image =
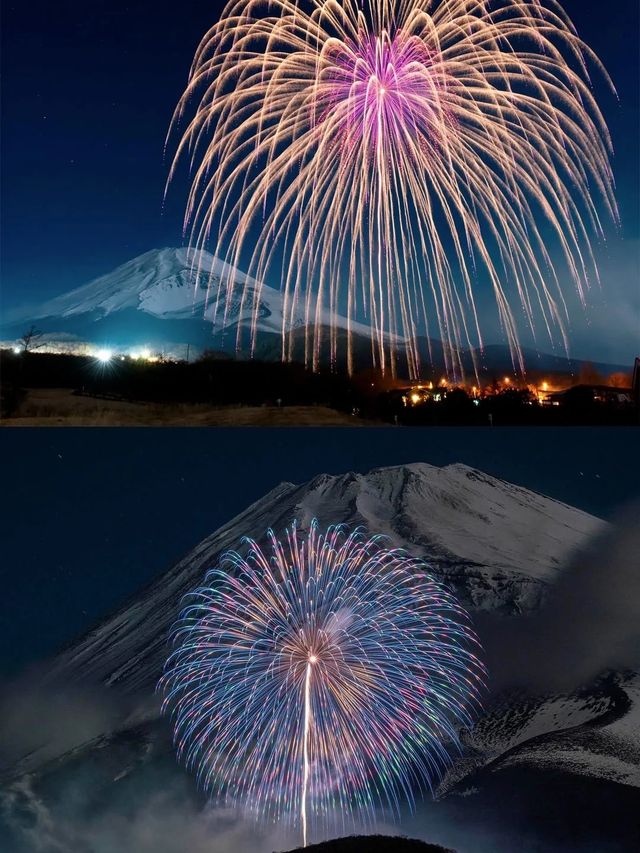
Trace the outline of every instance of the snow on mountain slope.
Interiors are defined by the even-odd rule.
[[[160,315],[176,312],[179,316],[189,311],[192,306],[204,304],[205,291],[195,288],[195,278],[190,272],[192,256],[184,249],[166,249],[152,250],[123,264],[113,271],[69,292],[54,298],[42,304],[34,315],[35,319],[50,316],[64,317],[95,312],[106,315],[125,308],[139,308],[153,314]],[[200,282],[204,282],[209,272],[222,270],[222,265],[217,266],[216,261],[211,255],[203,258],[202,272]],[[238,272],[235,277],[241,285],[246,278]]]
[[[365,476],[349,474],[338,478],[324,475],[312,481],[299,508],[306,524],[314,515],[320,518],[331,512],[337,501],[350,507],[356,519],[372,529],[389,535],[396,544],[424,554],[435,564],[457,561],[470,565],[474,564],[539,580],[552,580],[557,568],[582,541],[603,526],[593,517],[551,499],[497,479],[463,465],[451,465],[443,468],[418,463],[397,468],[376,469]]]
[[[552,713],[552,700],[542,703],[535,717],[538,721],[539,733],[520,732],[519,739],[520,748],[501,757],[499,764],[500,769],[513,766],[529,765],[534,767],[585,775],[620,783],[640,787],[640,673],[627,673],[610,678],[609,689],[598,696],[592,694],[589,702],[564,696],[561,705],[571,707],[568,719],[558,721],[558,713]],[[601,722],[593,726],[594,719]]]
[[[580,511],[462,465],[441,468],[419,463],[397,467],[378,469],[366,474],[322,475],[301,486],[282,484],[206,539],[172,569],[134,601],[56,658],[50,676],[115,684],[127,691],[147,688],[157,681],[166,649],[166,639],[183,595],[198,583],[224,550],[237,547],[244,534],[260,538],[269,526],[279,531],[296,519],[304,529],[315,516],[324,525],[330,523],[364,524],[370,532],[387,534],[393,544],[425,557],[471,608],[517,612],[537,605],[547,583],[552,581],[558,566],[589,537],[602,529],[605,523]]]
[[[103,319],[129,309],[140,311],[155,318],[172,320],[203,319],[215,324],[216,329],[251,325],[256,309],[258,330],[280,334],[283,326],[284,300],[280,291],[264,284],[261,289],[257,281],[205,251],[197,254],[186,248],[164,248],[150,251],[125,263],[113,271],[82,286],[8,319],[13,323],[55,318],[63,331],[64,321],[89,316],[94,320]],[[321,320],[323,324],[347,329],[347,318],[324,311]],[[287,316],[286,329],[305,324],[304,312],[297,308],[293,317]],[[370,335],[370,327],[352,322],[351,327],[355,333]]]

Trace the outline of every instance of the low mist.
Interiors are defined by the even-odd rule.
[[[568,691],[578,688],[607,670],[633,668],[640,663],[640,505],[636,503],[622,511],[606,531],[595,539],[562,570],[556,584],[551,588],[541,609],[534,614],[504,619],[491,614],[479,614],[475,620],[485,648],[492,690],[513,686],[536,692]]]

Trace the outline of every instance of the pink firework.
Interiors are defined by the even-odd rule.
[[[292,358],[299,327],[304,327],[305,360],[315,366],[327,338],[334,361],[338,354],[337,315],[346,314],[349,343],[356,323],[367,318],[374,365],[393,371],[398,351],[404,351],[410,374],[420,373],[418,336],[438,331],[450,371],[462,373],[461,347],[483,347],[477,299],[481,287],[491,293],[517,368],[524,368],[518,335],[522,324],[568,344],[566,286],[573,285],[584,304],[590,281],[598,276],[591,240],[604,237],[604,221],[617,219],[607,128],[591,89],[588,65],[609,78],[555,0],[342,0],[240,0],[230,3],[200,45],[172,126],[183,128],[171,174],[184,156],[194,169],[185,225],[193,247],[209,246],[230,265],[245,268],[251,276],[244,285],[225,280],[218,290],[216,309],[225,323],[230,305],[253,312],[253,345],[263,281],[277,279],[283,293],[282,358]],[[347,365],[353,368],[352,344],[347,344]]]

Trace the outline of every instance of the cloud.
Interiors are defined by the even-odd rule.
[[[157,772],[153,790],[149,791],[143,773],[134,780],[135,791],[132,803],[124,801],[112,781],[105,800],[98,784],[89,785],[83,772],[63,785],[63,795],[59,798],[35,789],[42,785],[27,775],[0,792],[0,846],[18,853],[134,853],[177,853],[184,850],[190,853],[258,853],[296,847],[299,838],[278,828],[260,829],[237,812],[203,806],[194,800],[179,773]]]
[[[74,748],[90,741],[112,726],[118,718],[122,719],[122,708],[115,696],[104,691],[82,689],[78,687],[43,687],[35,670],[15,681],[4,684],[0,690],[0,774],[17,764],[26,768],[35,763],[40,764]]]
[[[636,504],[624,511],[608,530],[598,537],[567,566],[539,611],[529,616],[499,621],[490,616],[478,618],[478,629],[485,645],[493,689],[514,685],[542,691],[573,690],[610,669],[636,668],[640,663],[640,528],[637,522],[640,512],[640,505]]]

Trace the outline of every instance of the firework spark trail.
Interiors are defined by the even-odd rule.
[[[232,303],[252,312],[252,347],[255,343],[261,282],[278,265],[283,293],[282,357],[293,358],[296,326],[305,325],[305,359],[317,367],[327,311],[334,315],[346,301],[349,370],[353,367],[351,327],[358,316],[371,318],[373,364],[393,371],[398,347],[403,345],[411,374],[419,373],[418,330],[438,326],[449,371],[463,373],[460,346],[483,345],[476,300],[479,285],[488,282],[516,365],[522,369],[517,313],[535,336],[540,323],[552,341],[560,334],[567,350],[568,311],[560,278],[571,280],[583,302],[590,277],[598,277],[590,239],[604,239],[603,218],[617,220],[607,127],[591,90],[589,64],[611,85],[604,69],[556,0],[269,0],[232,0],[198,47],[187,88],[177,108],[170,133],[182,126],[169,181],[183,157],[191,164],[193,177],[186,210],[185,232],[196,249],[209,244],[233,267],[246,268],[259,284],[236,285],[231,278],[219,283],[215,308],[225,317]],[[337,358],[337,328],[330,330],[331,357]]]
[[[217,803],[244,807],[261,820],[288,819],[300,824],[305,845],[310,835],[338,820],[342,829],[373,822],[378,806],[397,814],[403,801],[413,804],[415,794],[431,787],[451,761],[450,753],[459,749],[459,732],[472,724],[485,672],[475,653],[477,641],[465,613],[449,591],[431,577],[424,563],[402,551],[383,547],[380,537],[367,538],[362,531],[333,527],[322,533],[314,521],[305,536],[293,525],[282,542],[269,530],[267,550],[246,539],[247,554],[227,552],[188,601],[173,632],[174,646],[160,684],[164,697],[163,710],[172,712],[177,753]]]
[[[301,802],[301,815],[303,834],[303,846],[307,847],[307,818],[306,805],[309,775],[309,758],[308,749],[311,705],[311,680],[312,666],[316,661],[315,656],[310,655],[306,670],[304,706],[304,728],[303,759],[304,763],[303,778],[303,784]]]

